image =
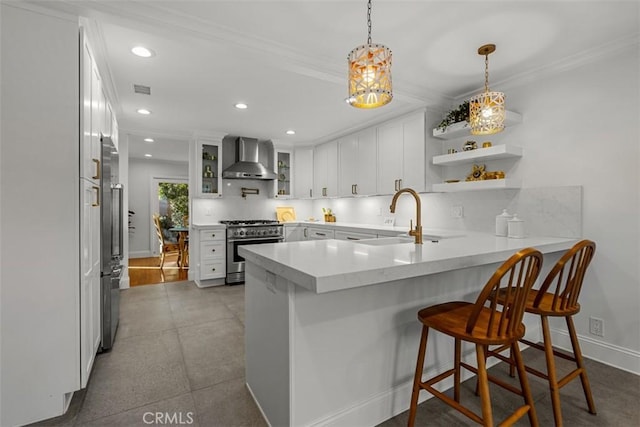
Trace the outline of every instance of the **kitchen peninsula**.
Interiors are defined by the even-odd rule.
[[[500,263],[522,248],[535,247],[547,255],[569,249],[578,240],[569,238],[541,237],[514,239],[471,232],[466,235],[418,245],[412,242],[398,243],[398,237],[357,241],[325,240],[246,246],[238,251],[246,259],[245,297],[246,383],[270,425],[284,426],[331,425],[375,425],[408,409],[420,329],[416,314],[420,308],[445,301],[456,300],[474,301],[479,291]],[[438,363],[427,367],[428,372],[441,372],[452,364],[453,347],[446,338],[434,334],[430,342],[428,359]],[[538,331],[536,322],[532,321],[526,334],[536,340]],[[472,359],[471,348],[463,348],[463,357]],[[548,258],[546,266],[552,265],[552,259]]]

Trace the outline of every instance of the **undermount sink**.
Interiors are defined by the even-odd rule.
[[[372,239],[359,240],[355,243],[361,244],[377,246],[390,245],[398,244],[415,243],[414,237],[399,236],[397,237],[391,237]]]

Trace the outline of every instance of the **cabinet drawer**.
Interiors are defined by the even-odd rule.
[[[316,228],[308,227],[307,230],[307,236],[306,236],[309,240],[334,239],[334,230],[321,228]]]
[[[217,229],[200,230],[200,242],[211,241],[224,241],[226,238],[226,229],[222,228]]]
[[[224,259],[215,259],[213,260],[208,260],[201,263],[200,279],[204,280],[208,279],[221,278],[226,276],[225,267],[226,267]]]
[[[335,239],[342,240],[354,240],[373,239],[378,238],[376,234],[361,233],[353,232],[335,231]]]
[[[206,241],[201,243],[200,248],[201,249],[200,256],[202,260],[213,258],[225,258],[226,245],[225,241],[213,240],[215,241]]]

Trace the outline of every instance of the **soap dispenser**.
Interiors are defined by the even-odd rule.
[[[503,209],[502,213],[496,216],[496,230],[495,232],[496,236],[508,236],[508,221],[512,219],[512,215],[509,214],[506,209]]]

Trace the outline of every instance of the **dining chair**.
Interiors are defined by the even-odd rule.
[[[179,244],[165,241],[165,240],[160,223],[159,215],[154,213],[152,216],[158,240],[160,248],[160,262],[159,266],[161,270],[164,266],[165,256],[167,254],[176,254],[178,258],[177,264],[180,265],[181,259],[180,261],[181,253]]]

